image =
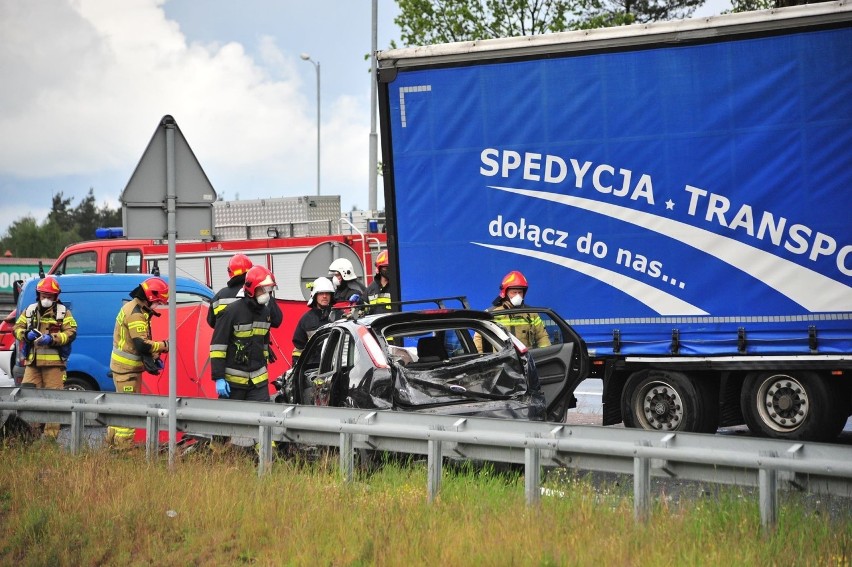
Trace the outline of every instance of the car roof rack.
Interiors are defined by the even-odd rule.
[[[433,305],[439,309],[464,309],[469,310],[470,306],[466,296],[450,296],[444,297],[422,299],[379,303],[381,304],[356,305],[351,307],[351,312],[343,317],[353,320],[373,314],[367,312],[372,306],[384,307],[386,306],[397,307],[417,305]],[[460,305],[458,307],[448,306],[446,302],[456,302]],[[413,309],[413,311],[419,311],[427,308]],[[336,307],[339,308],[346,309],[346,307]]]
[[[466,296],[449,296],[445,297],[423,299],[392,302],[381,304],[393,306],[433,304],[440,309],[454,308],[446,305],[446,301],[457,301],[461,308],[466,309],[470,309],[470,306]]]

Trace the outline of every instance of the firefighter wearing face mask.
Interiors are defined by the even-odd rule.
[[[25,368],[21,386],[51,389],[62,389],[66,371],[66,363],[69,353],[69,346],[76,336],[77,324],[70,310],[59,301],[60,287],[56,278],[48,275],[37,284],[37,302],[28,306],[18,318],[13,329],[14,336],[18,341],[19,357]],[[59,432],[59,423],[44,424],[44,437],[55,439]]]
[[[211,300],[207,316],[207,321],[210,328],[215,328],[216,319],[229,304],[244,296],[244,287],[247,273],[253,264],[250,258],[244,254],[235,254],[229,261],[227,268],[228,278],[227,285],[218,291]],[[270,300],[269,305],[272,312],[272,327],[279,327],[283,320],[283,315],[277,302]]]
[[[508,309],[520,308],[524,306],[524,298],[528,289],[528,281],[520,271],[511,271],[502,279],[498,296],[487,310],[495,313],[495,321],[505,327],[525,345],[530,348],[540,348],[552,345],[544,324],[538,313],[522,313],[506,315],[500,315],[496,312]],[[477,334],[474,338],[478,351],[482,351],[481,337]]]
[[[273,292],[276,286],[274,275],[263,266],[253,266],[246,274],[242,297],[227,306],[217,317],[211,341],[210,352],[212,375],[218,396],[222,398],[256,401],[270,401],[267,362],[269,354],[270,329],[273,325],[273,314],[270,304],[274,302]]]

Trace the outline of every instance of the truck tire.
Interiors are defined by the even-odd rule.
[[[87,376],[75,373],[67,375],[64,384],[64,390],[75,390],[79,391],[84,390],[99,390],[94,381]]]
[[[847,418],[845,405],[836,403],[840,392],[815,372],[805,371],[749,373],[744,382],[741,398],[742,411],[749,429],[755,434],[776,438],[795,440],[822,441],[834,439],[842,431]]]
[[[714,433],[717,428],[718,413],[717,404],[710,395],[709,389],[698,384],[682,373],[650,369],[637,372],[629,377],[622,392],[622,414],[625,426],[657,431],[677,431],[707,433]]]

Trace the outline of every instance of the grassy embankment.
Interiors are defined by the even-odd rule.
[[[184,456],[170,473],[164,459],[149,466],[141,453],[118,455],[98,450],[76,457],[53,445],[0,447],[0,565],[448,565],[849,565],[852,557],[852,517],[831,518],[800,502],[782,505],[777,530],[769,536],[761,533],[756,493],[715,487],[687,498],[672,499],[657,493],[650,522],[634,524],[630,484],[594,486],[577,475],[551,485],[562,497],[543,497],[540,507],[526,508],[522,477],[475,472],[445,472],[439,501],[427,504],[425,465],[389,466],[348,486],[340,481],[335,459],[311,463],[278,461],[269,475],[259,479],[252,459],[230,455]]]

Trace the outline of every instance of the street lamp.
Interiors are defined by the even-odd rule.
[[[301,59],[310,62],[315,66],[316,72],[316,97],[317,119],[317,177],[316,186],[317,196],[320,196],[320,115],[320,63],[311,59],[310,55],[307,53],[301,53],[300,55]]]

